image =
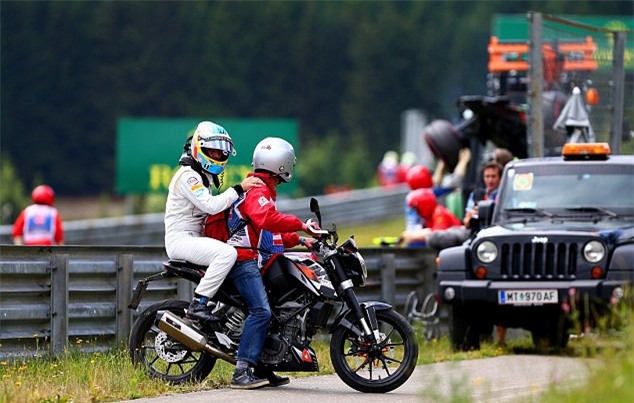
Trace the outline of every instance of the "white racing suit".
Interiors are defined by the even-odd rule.
[[[182,166],[174,175],[169,185],[169,191],[166,203],[165,220],[165,248],[170,259],[182,259],[196,264],[208,266],[205,275],[195,290],[197,294],[210,298],[214,296],[236,261],[237,253],[235,248],[223,242],[204,236],[204,224],[207,214],[216,214],[226,209],[238,199],[238,193],[234,188],[230,188],[218,195],[212,196],[208,188],[204,186],[201,176],[189,166]]]

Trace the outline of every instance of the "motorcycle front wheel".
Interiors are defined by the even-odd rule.
[[[153,305],[144,310],[136,321],[131,331],[128,347],[129,353],[134,364],[145,368],[152,377],[158,378],[173,384],[181,384],[192,381],[201,381],[211,372],[215,365],[217,358],[201,352],[193,352],[158,328],[156,321],[159,311],[169,311],[181,318],[185,316],[185,311],[189,304],[188,302],[176,300],[168,300]]]
[[[396,389],[409,379],[416,366],[418,355],[418,344],[414,331],[405,318],[392,309],[376,311],[379,333],[378,348],[374,348],[364,338],[353,331],[343,326],[337,327],[333,333],[330,346],[330,356],[335,371],[345,384],[358,391],[369,393],[385,393]]]

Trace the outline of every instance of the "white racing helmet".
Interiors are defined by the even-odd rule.
[[[296,160],[295,152],[292,145],[285,140],[275,137],[267,137],[258,143],[254,151],[252,165],[255,170],[265,170],[280,177],[283,181],[287,183],[291,181]]]
[[[218,175],[222,173],[227,162],[229,155],[235,156],[236,152],[231,138],[225,129],[221,126],[209,121],[203,121],[198,125],[191,142],[191,152],[193,159],[197,161],[205,171],[215,175]],[[215,159],[212,155],[211,150],[218,150],[222,153],[216,153]]]

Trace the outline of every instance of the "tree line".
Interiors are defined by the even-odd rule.
[[[227,117],[236,118],[281,117],[297,119],[300,125],[300,189],[303,194],[320,194],[326,184],[366,187],[373,182],[376,166],[387,149],[400,150],[400,113],[409,108],[423,109],[430,118],[447,118],[456,112],[453,102],[462,94],[484,94],[490,18],[495,13],[525,13],[529,10],[555,14],[633,14],[631,1],[570,1],[232,1],[106,1],[94,2],[54,1],[30,2],[2,1],[1,6],[1,153],[4,167],[9,160],[26,189],[43,182],[52,185],[60,195],[93,195],[113,192],[116,122],[119,117]],[[2,188],[4,199],[13,191]]]

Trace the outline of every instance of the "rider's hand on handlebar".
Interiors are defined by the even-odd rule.
[[[319,239],[320,235],[318,231],[322,230],[321,229],[318,224],[310,219],[309,219],[304,223],[302,225],[302,231],[312,236],[316,239]]]
[[[309,249],[309,250],[313,250],[313,246],[315,242],[315,240],[311,238],[300,237],[300,244],[305,247]]]

